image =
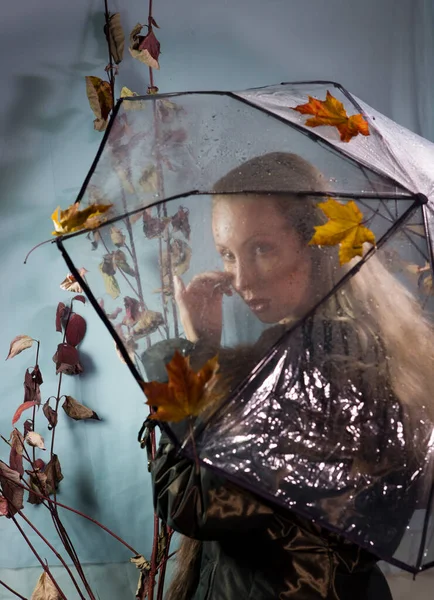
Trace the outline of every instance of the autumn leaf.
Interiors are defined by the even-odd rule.
[[[123,251],[119,249],[113,253],[113,262],[116,267],[128,275],[135,276],[136,274],[135,270],[128,264],[126,255]]]
[[[140,33],[143,27],[140,23],[137,23],[130,34],[130,45],[129,50],[132,57],[142,62],[151,68],[160,69],[158,59],[160,52],[160,45],[151,27],[148,28],[148,32],[146,36],[141,36]]]
[[[59,593],[57,589],[49,575],[44,571],[40,576],[33,592],[30,600],[61,600],[62,597]]]
[[[71,418],[75,420],[80,420],[91,419],[100,420],[97,414],[91,409],[83,405],[76,400],[72,396],[67,396],[62,406],[63,409],[67,415]]]
[[[119,248],[123,247],[125,244],[126,237],[122,230],[114,226],[110,228],[110,235],[112,243]]]
[[[58,345],[57,350],[52,360],[56,363],[56,374],[63,373],[69,375],[77,375],[83,373],[83,368],[80,363],[78,350],[73,346],[66,343],[62,343]]]
[[[128,296],[125,296],[124,299],[125,312],[125,316],[122,322],[125,325],[129,327],[133,326],[138,320],[140,316],[142,311],[140,303],[137,299],[132,298]]]
[[[170,246],[170,263],[167,251],[163,253],[162,269],[164,275],[169,275],[169,274],[181,276],[189,269],[192,251],[189,245],[181,239],[174,239]]]
[[[61,469],[60,463],[57,455],[53,454],[52,458],[50,460],[47,464],[44,469],[44,473],[46,474],[47,494],[51,494],[58,489],[59,484],[63,479],[63,475]]]
[[[10,468],[2,461],[0,461],[0,484],[2,488],[3,494],[8,503],[8,516],[12,516],[16,514],[17,510],[21,510],[23,507],[24,489],[14,484],[16,483],[20,484],[20,474],[16,471]]]
[[[308,119],[305,124],[309,127],[326,126],[333,126],[337,128],[340,134],[341,141],[348,142],[360,133],[365,136],[370,136],[369,125],[362,114],[358,114],[348,117],[343,103],[334,98],[327,90],[326,100],[322,101],[309,96],[309,102],[291,109],[303,114],[313,115],[313,118]]]
[[[104,219],[103,214],[110,210],[113,204],[91,204],[82,210],[79,209],[79,203],[75,203],[65,210],[61,210],[59,206],[53,213],[51,217],[53,221],[55,229],[52,233],[54,235],[62,235],[85,229],[92,229],[100,225]]]
[[[104,25],[104,31],[106,38],[109,43],[111,55],[115,64],[120,64],[123,58],[125,38],[120,19],[120,13],[114,13],[109,16],[108,25]]]
[[[140,317],[135,325],[133,326],[132,331],[136,339],[149,335],[155,332],[158,328],[160,326],[164,324],[164,319],[161,313],[149,310],[146,310],[141,313]]]
[[[34,340],[30,336],[24,335],[18,335],[11,341],[9,352],[6,360],[10,359],[16,356],[26,349],[30,348],[32,345]]]
[[[104,263],[99,264],[99,269],[101,273],[103,278],[106,291],[110,296],[114,299],[118,298],[120,294],[120,288],[118,283],[114,274],[107,274],[104,270]]]
[[[151,209],[148,209],[143,212],[143,230],[144,234],[148,239],[152,239],[156,237],[161,236],[165,229],[170,219],[154,217],[151,214]]]
[[[48,399],[44,404],[43,407],[43,413],[47,419],[48,421],[48,429],[51,430],[57,425],[58,420],[58,416],[56,411],[50,406],[49,401]]]
[[[83,339],[85,335],[86,331],[86,321],[79,314],[73,313],[68,322],[65,333],[65,338],[66,342],[72,346],[76,347]]]
[[[36,447],[42,450],[46,450],[45,446],[44,439],[40,434],[33,431],[32,432],[28,432],[25,438],[25,442],[29,445],[33,447]]]
[[[90,106],[96,118],[94,121],[94,128],[98,131],[103,131],[106,129],[108,122],[108,117],[113,107],[113,100],[110,83],[94,76],[86,76],[86,91]]]
[[[139,184],[143,192],[147,193],[152,192],[157,190],[158,181],[158,177],[155,165],[148,165],[144,170],[139,180]]]
[[[368,228],[363,225],[363,214],[357,206],[355,202],[351,201],[346,204],[342,204],[334,199],[330,198],[325,202],[318,205],[328,218],[329,220],[325,225],[315,226],[315,233],[309,243],[310,245],[329,246],[334,246],[340,244],[339,254],[340,264],[342,265],[348,262],[354,257],[363,255],[363,245],[366,241],[374,246],[376,242],[374,233]]]
[[[20,475],[24,475],[23,458],[23,454],[24,438],[22,434],[16,428],[11,432],[10,443],[11,448],[10,452],[9,467],[18,472]]]
[[[174,232],[180,231],[184,236],[188,241],[190,237],[191,230],[188,217],[189,213],[188,209],[184,208],[185,207],[180,206],[177,213],[172,217],[171,221]]]
[[[217,373],[219,366],[217,357],[210,359],[198,373],[191,369],[189,357],[184,357],[176,350],[174,357],[166,367],[169,378],[168,383],[151,382],[141,384],[148,400],[146,404],[157,409],[149,418],[153,419],[171,422],[178,422],[188,417],[197,416],[213,399],[212,388],[217,378]]]
[[[8,506],[6,498],[4,496],[0,495],[0,516],[7,516],[8,514]]]
[[[67,308],[63,302],[59,302],[56,311],[56,321],[55,319],[56,327],[56,331],[61,333],[62,331],[62,323],[67,317],[69,313],[69,308]]]
[[[76,279],[72,274],[68,274],[65,279],[61,282],[60,287],[62,289],[66,291],[69,291],[73,293],[82,293],[83,291],[82,287]]]
[[[16,425],[15,424],[20,418],[23,412],[28,409],[33,407],[34,406],[38,406],[38,402],[23,402],[18,408],[15,412],[13,417],[12,420],[12,425]]]
[[[43,383],[42,375],[38,366],[34,366],[36,367],[32,370],[27,369],[25,374],[24,381],[24,403],[29,402],[34,402],[39,405],[41,401],[40,385]]]

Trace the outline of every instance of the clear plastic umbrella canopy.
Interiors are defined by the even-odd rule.
[[[60,251],[114,338],[114,346],[138,381],[166,381],[166,366],[177,348],[198,367],[218,352],[222,390],[215,408],[196,419],[193,434],[181,425],[163,424],[178,447],[235,484],[343,536],[388,561],[415,573],[434,565],[433,476],[431,454],[434,406],[430,384],[434,349],[431,256],[434,231],[434,145],[394,123],[330,81],[278,85],[236,93],[220,92],[181,93],[120,100],[78,199],[83,207],[94,203],[113,204],[100,227],[56,238]],[[312,98],[324,101],[328,91],[350,116],[361,114],[370,130],[343,142],[341,130],[332,125],[309,126],[309,116],[293,109]],[[338,230],[351,234],[368,227],[369,237],[351,242],[359,257],[342,256],[345,240],[329,228],[328,241],[315,243],[314,233],[333,220],[325,205],[353,211],[339,216]]]

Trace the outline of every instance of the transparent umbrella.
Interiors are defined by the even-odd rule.
[[[432,323],[432,252],[434,185],[434,145],[387,119],[332,82],[287,83],[243,92],[194,92],[120,99],[77,201],[82,209],[95,204],[113,206],[86,229],[60,236],[55,240],[69,267],[114,338],[116,349],[138,381],[166,381],[166,365],[177,350],[199,366],[218,352],[221,384],[218,402],[196,420],[193,432],[173,423],[162,424],[181,450],[248,490],[311,519],[408,571],[418,572],[434,565],[432,508],[433,478],[431,455],[434,406],[430,384],[434,346]]]

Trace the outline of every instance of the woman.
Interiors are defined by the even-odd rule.
[[[284,380],[291,382],[280,389],[278,421],[282,436],[274,453],[294,457],[289,465],[283,461],[281,469],[267,473],[263,464],[256,464],[264,490],[278,490],[303,504],[308,497],[315,517],[326,515],[328,524],[363,529],[363,512],[387,490],[402,490],[386,494],[391,510],[386,523],[379,519],[370,540],[394,553],[413,511],[419,493],[413,475],[419,468],[430,426],[420,427],[420,422],[432,417],[432,406],[424,406],[432,377],[423,366],[434,359],[431,331],[416,302],[375,258],[371,258],[343,289],[321,305],[294,333],[285,359]],[[293,599],[308,600],[387,600],[392,597],[373,554],[306,519],[246,492],[203,468],[199,475],[190,460],[180,457],[164,435],[153,468],[155,504],[160,517],[185,536],[178,557],[178,569],[167,597],[171,600]],[[213,237],[223,262],[224,271],[201,274],[185,286],[178,277],[175,282],[175,293],[186,337],[196,344],[191,360],[199,365],[216,351],[221,340],[223,294],[237,293],[262,323],[273,324],[254,347],[232,351],[220,349],[223,396],[250,371],[260,357],[296,321],[307,314],[345,273],[338,265],[336,248],[322,249],[309,245],[315,226],[322,223],[315,198],[296,199],[295,191],[321,191],[326,187],[319,172],[297,155],[275,153],[252,159],[231,172],[216,184],[213,206]],[[234,440],[228,451],[242,456],[233,422],[240,422],[236,406],[228,419],[218,426]],[[315,373],[326,385],[313,384],[316,406],[306,405],[299,412],[300,398],[308,396],[306,373]],[[315,482],[324,481],[312,491],[301,483],[311,477],[315,468]],[[347,486],[336,494],[336,464]],[[250,431],[268,445],[267,432],[256,430],[257,420]],[[356,489],[353,512],[348,512],[348,489]],[[303,388],[296,405],[289,393]],[[288,469],[300,475],[296,481]],[[238,194],[248,188],[252,194]]]

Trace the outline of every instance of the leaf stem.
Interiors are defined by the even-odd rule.
[[[7,589],[10,592],[22,600],[29,600],[14,590],[1,580],[0,581],[0,585]]]
[[[106,30],[106,36],[108,47],[109,63],[109,67],[108,72],[112,98],[112,106],[115,107],[115,79],[113,63],[112,54],[110,32],[110,18],[108,8],[108,1],[104,0],[105,13],[104,11]]]

